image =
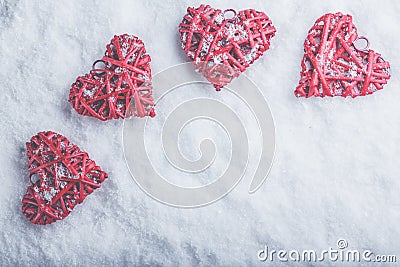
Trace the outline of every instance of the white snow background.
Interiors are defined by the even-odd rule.
[[[275,161],[268,179],[258,192],[250,196],[246,190],[257,162],[253,159],[241,185],[220,202],[198,209],[177,209],[157,202],[141,191],[131,178],[125,162],[122,147],[122,121],[103,122],[76,114],[67,101],[70,86],[78,76],[88,72],[93,61],[102,57],[106,45],[115,34],[129,33],[139,36],[144,42],[151,57],[153,74],[188,60],[180,45],[177,29],[188,6],[199,6],[201,1],[58,1],[0,0],[0,128],[0,266],[11,266],[271,266],[279,263],[258,262],[257,251],[267,245],[272,249],[298,250],[335,248],[338,238],[346,239],[351,249],[369,249],[378,254],[395,254],[400,258],[400,178],[400,96],[399,85],[400,3],[394,0],[368,1],[288,1],[209,1],[212,7],[241,9],[252,8],[263,11],[269,15],[277,29],[276,37],[272,39],[270,50],[244,73],[259,86],[269,102],[276,123],[277,145]],[[360,34],[368,37],[374,50],[380,52],[391,65],[392,78],[384,89],[370,96],[353,99],[331,98],[296,98],[293,93],[298,81],[304,41],[309,27],[324,13],[338,11],[351,14]],[[25,142],[38,132],[44,130],[58,131],[84,150],[109,174],[109,179],[66,219],[47,226],[36,226],[27,221],[21,212],[21,200],[29,184]],[[220,174],[229,155],[229,144],[221,140],[218,165],[206,177]],[[190,97],[193,86],[180,91],[166,103],[176,106],[181,99]],[[198,156],[198,144],[182,147],[188,158]],[[217,93],[206,85],[198,94],[223,98],[224,92]],[[183,137],[198,139],[197,132],[188,128]],[[158,144],[160,136],[152,134],[146,143]],[[154,157],[154,164],[163,169],[165,159]],[[216,125],[210,132],[223,132]],[[174,172],[165,168],[165,177]],[[156,111],[163,114],[161,102]],[[240,109],[240,102],[231,104]],[[253,141],[250,148],[258,147]],[[333,264],[327,261],[320,265]]]

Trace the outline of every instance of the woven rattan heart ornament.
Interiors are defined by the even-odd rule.
[[[130,35],[124,34],[123,35],[115,36],[107,46],[104,57],[100,60],[95,61],[93,68],[89,74],[77,78],[76,82],[71,87],[69,97],[69,101],[73,108],[81,115],[90,116],[97,118],[103,121],[113,119],[123,118],[131,116],[143,117],[146,116],[155,116],[153,105],[151,78],[152,78],[150,64],[151,58],[146,52],[144,44],[138,37]],[[100,62],[103,66],[97,67]]]
[[[92,160],[89,157],[87,153],[82,151],[65,137],[59,134],[50,131],[46,132],[41,132],[31,138],[30,142],[26,143],[28,162],[32,185],[28,187],[27,191],[22,201],[22,211],[31,223],[43,225],[49,224],[67,217],[77,204],[82,203],[86,197],[96,189],[100,187],[101,183],[107,178],[107,174]],[[34,175],[38,180],[32,181]]]
[[[213,8],[208,5],[202,5],[197,8],[188,8],[187,13],[179,26],[180,37],[182,46],[190,60],[194,63],[196,70],[200,71],[213,85],[218,91],[242,73],[270,47],[270,40],[275,34],[276,30],[272,24],[272,22],[266,14],[252,9],[243,10],[238,13],[231,9],[223,11]],[[233,17],[227,17],[230,13]]]
[[[304,44],[304,49],[305,53],[301,64],[302,70],[300,74],[301,78],[298,86],[295,91],[295,95],[299,97],[304,97],[317,96],[321,97],[328,96],[356,97],[371,94],[383,88],[390,77],[389,72],[390,64],[383,59],[380,54],[372,50],[368,49],[369,43],[366,38],[358,36],[357,29],[353,23],[351,15],[344,15],[340,13],[334,14],[327,14],[318,19],[310,30]],[[354,43],[360,40],[367,41],[367,46],[361,50]]]

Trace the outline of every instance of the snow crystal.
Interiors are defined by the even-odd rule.
[[[358,73],[357,71],[358,67],[357,66],[354,62],[350,62],[350,67],[351,67],[348,72],[350,77],[356,77]]]
[[[329,55],[328,53],[328,58],[331,59],[333,59],[334,54],[334,50],[330,50]]]
[[[57,164],[57,170],[56,175],[58,179],[63,178],[78,179],[79,177],[79,175],[73,175],[71,171],[62,163],[58,163],[60,164]]]
[[[195,55],[196,54],[192,51],[189,51],[187,54],[189,58],[193,59]]]
[[[123,109],[125,105],[121,103],[118,103],[117,102],[116,107],[118,110],[122,110]]]
[[[218,24],[221,24],[223,22],[224,18],[223,13],[219,13],[215,18],[215,22]]]
[[[220,64],[222,61],[221,54],[215,56],[214,55],[213,60],[215,64]]]
[[[47,190],[43,190],[39,192],[39,196],[44,200],[48,202],[50,202],[53,198],[59,191],[54,188],[50,188]]]
[[[259,49],[260,45],[256,44],[251,50],[249,53],[244,56],[245,60],[248,64],[252,63],[258,55],[259,51]]]
[[[84,96],[90,97],[94,97],[92,96],[95,94],[96,90],[94,89],[85,88],[83,91]]]
[[[140,74],[138,74],[138,78],[144,80],[145,81],[149,81],[150,80],[148,76]]]
[[[187,33],[186,32],[182,34],[181,39],[182,37],[182,42],[186,42],[187,38]]]
[[[200,53],[202,56],[202,54],[204,55],[208,53],[210,46],[210,42],[209,42],[206,40],[204,40],[202,46]]]
[[[214,36],[211,34],[207,34],[205,38],[206,38],[206,40],[210,43],[214,40]]]
[[[248,36],[247,32],[243,27],[242,25],[232,24],[233,23],[229,23],[227,24],[226,33],[227,39],[233,38],[235,42],[243,39],[246,39]]]
[[[61,141],[60,143],[60,147],[61,149],[65,149],[66,147],[66,145],[64,141]]]
[[[223,47],[228,43],[226,39],[220,39],[218,42],[218,46]]]
[[[61,163],[59,165],[58,163],[57,170],[57,174],[56,172],[57,178],[68,177],[71,175],[69,170]]]
[[[67,185],[67,182],[66,181],[62,181],[58,180],[59,187],[62,189]]]

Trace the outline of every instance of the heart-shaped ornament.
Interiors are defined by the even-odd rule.
[[[294,94],[299,97],[308,97],[315,96],[320,97],[329,96],[356,97],[371,94],[383,88],[383,86],[390,78],[389,70],[391,65],[383,59],[380,54],[372,50],[368,49],[369,43],[365,37],[358,36],[357,29],[353,23],[351,15],[344,15],[340,13],[332,14],[328,13],[318,19],[310,30],[304,44],[304,56],[301,63],[302,69],[300,73],[301,78]],[[356,42],[367,42],[364,48],[357,47]]]
[[[41,132],[31,138],[30,142],[26,143],[27,149],[28,165],[30,172],[31,184],[28,188],[22,200],[22,211],[29,221],[33,223],[42,225],[49,224],[67,217],[77,204],[82,203],[87,196],[91,194],[94,190],[100,187],[102,183],[108,176],[94,161],[90,159],[87,153],[80,150],[79,147],[71,143],[66,137],[51,131]],[[32,181],[34,176],[37,181]]]
[[[103,121],[113,119],[123,118],[133,116],[141,117],[148,116],[155,116],[153,107],[152,88],[151,81],[152,77],[150,65],[151,58],[146,52],[144,44],[138,37],[126,34],[115,36],[107,46],[104,57],[100,60],[96,60],[90,73],[83,76],[78,77],[76,81],[71,87],[69,97],[69,101],[73,108],[81,115],[90,116],[97,118]]]
[[[182,46],[190,60],[194,63],[196,70],[200,71],[213,85],[218,91],[242,73],[270,47],[270,40],[275,34],[276,30],[268,16],[265,13],[251,9],[243,10],[237,13],[231,9],[223,11],[213,8],[208,5],[202,5],[197,8],[188,8],[187,12],[179,26],[180,37]]]

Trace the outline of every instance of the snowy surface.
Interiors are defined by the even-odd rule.
[[[213,7],[242,9],[251,7],[266,12],[278,30],[271,42],[271,49],[246,72],[265,94],[274,115],[277,135],[276,159],[267,181],[256,194],[250,195],[246,192],[253,165],[241,185],[227,197],[212,205],[197,209],[177,209],[158,203],[140,190],[130,177],[122,151],[122,121],[103,122],[78,115],[67,102],[69,87],[76,77],[87,72],[93,61],[102,56],[106,45],[114,34],[129,33],[137,35],[144,41],[151,56],[153,73],[187,60],[179,43],[177,27],[188,6],[198,6],[201,2],[165,1],[24,1],[0,0],[0,81],[1,93],[0,125],[1,129],[0,174],[0,266],[56,266],[60,265],[99,266],[158,266],[197,266],[268,265],[257,260],[256,252],[265,245],[275,249],[326,249],[334,246],[339,238],[345,238],[352,249],[370,249],[376,253],[400,255],[400,195],[399,163],[400,141],[399,43],[400,5],[396,0],[368,1],[211,1]],[[391,63],[392,78],[384,89],[370,96],[353,99],[331,98],[298,99],[292,94],[298,82],[304,39],[309,28],[321,14],[338,11],[352,14],[360,35],[368,36],[372,47]],[[88,152],[93,159],[109,173],[110,178],[65,220],[43,227],[30,224],[22,215],[20,202],[29,183],[25,145],[31,136],[42,130],[51,130],[59,132]],[[221,140],[221,147],[219,165],[223,166],[230,146]],[[195,158],[198,151],[196,145],[182,150]],[[203,95],[214,93],[210,85]],[[155,158],[155,164],[162,166],[161,158]],[[210,171],[217,175],[222,171],[217,168]],[[183,137],[191,137],[189,128]]]

